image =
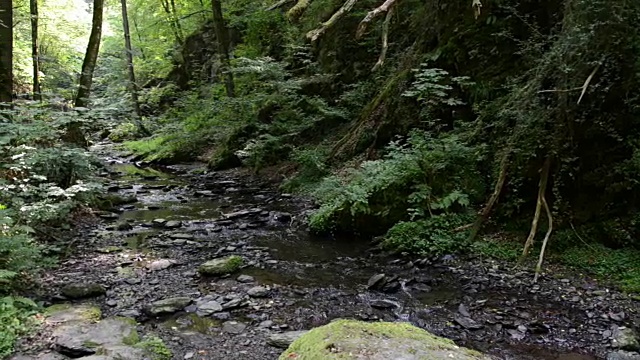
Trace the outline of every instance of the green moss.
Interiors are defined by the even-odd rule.
[[[197,316],[198,315],[194,313],[190,313],[183,316],[184,317],[173,318],[168,320],[163,323],[163,325],[169,328],[175,328],[181,330],[194,331],[203,334],[212,334],[212,328],[220,327],[221,321],[210,318]]]
[[[222,275],[234,272],[239,269],[243,265],[243,261],[242,257],[235,255],[224,257],[225,258],[214,259],[203,264],[198,268],[199,272],[205,275]]]
[[[451,340],[438,337],[407,323],[399,323],[381,322],[369,323],[351,320],[338,320],[326,325],[312,330],[294,342],[281,356],[281,360],[293,358],[308,360],[355,359],[364,352],[377,354],[379,356],[395,356],[404,353],[417,355],[421,359],[442,359],[446,358],[467,359],[487,359],[484,355],[472,350],[456,346]]]
[[[68,310],[75,309],[74,314],[75,315],[83,320],[91,322],[96,322],[100,320],[102,316],[101,310],[98,307],[81,305],[81,306],[66,303],[64,304],[57,304],[50,306],[45,309],[43,313],[46,317],[50,317],[55,315],[61,312],[65,312]]]
[[[171,360],[173,356],[172,352],[161,339],[155,336],[148,336],[143,340],[134,345],[136,347],[145,350],[148,354],[152,360]]]
[[[88,341],[83,342],[83,346],[87,348],[98,348],[102,345],[100,344],[92,341],[86,340]]]

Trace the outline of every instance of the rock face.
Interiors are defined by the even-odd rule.
[[[324,326],[313,329],[293,342],[289,348],[280,356],[280,360],[295,358],[309,360],[354,359],[384,360],[391,359],[414,360],[428,359],[433,360],[490,360],[491,358],[478,352],[455,345],[452,341],[435,336],[426,331],[405,323],[395,323],[381,322],[371,323],[349,320],[338,320]]]
[[[243,262],[242,257],[236,255],[232,255],[227,257],[219,258],[208,261],[202,264],[198,269],[199,273],[203,275],[223,275],[231,273],[239,269]]]

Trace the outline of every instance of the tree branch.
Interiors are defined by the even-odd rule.
[[[388,13],[396,2],[398,0],[386,0],[383,4],[368,13],[365,17],[360,23],[357,30],[356,35],[357,39],[361,38],[365,31],[369,23],[379,16],[384,13]],[[385,20],[386,23],[389,20]]]
[[[382,48],[378,60],[372,69],[372,73],[379,69],[383,65],[386,58],[388,47],[388,38],[390,23],[393,13],[393,6],[387,10],[387,14],[385,20],[383,24],[382,33]],[[389,0],[386,2],[391,1],[395,2],[397,0]]]
[[[267,11],[271,11],[279,8],[285,5],[290,2],[295,1],[293,0],[281,0],[276,3],[266,8]]]
[[[312,42],[316,41],[330,28],[348,12],[350,11],[358,0],[346,0],[340,8],[325,22],[321,23],[321,26],[315,29],[308,32],[306,36]]]

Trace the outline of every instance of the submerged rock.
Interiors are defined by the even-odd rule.
[[[239,334],[241,333],[246,329],[247,325],[243,323],[235,321],[227,321],[223,323],[222,330],[225,332],[232,334]]]
[[[250,288],[247,292],[247,294],[251,297],[257,298],[264,297],[268,296],[269,292],[269,289],[265,287],[261,286],[257,286]]]
[[[372,360],[383,360],[392,359],[415,360],[425,359],[436,360],[490,360],[491,358],[473,350],[457,346],[450,340],[433,335],[426,331],[406,323],[398,323],[381,322],[369,323],[351,320],[337,320],[326,325],[313,329],[293,342],[289,348],[280,356],[281,360],[294,358],[310,360],[314,359],[323,360],[339,359],[344,360],[365,358]]]
[[[64,296],[71,299],[77,299],[93,297],[104,295],[106,293],[106,289],[102,285],[95,283],[76,283],[74,284],[69,284],[62,287],[61,291]]]
[[[204,263],[198,268],[199,273],[203,275],[223,275],[231,273],[237,270],[242,266],[243,262],[242,257],[235,255],[231,255],[233,256],[224,257],[211,260]]]

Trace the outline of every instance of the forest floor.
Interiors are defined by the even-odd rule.
[[[72,309],[88,305],[100,308],[102,319],[90,333],[97,338],[114,329],[108,319],[130,318],[141,337],[158,336],[173,353],[165,359],[277,359],[289,340],[283,338],[342,317],[366,320],[408,321],[435,334],[504,359],[545,359],[570,360],[603,358],[618,348],[634,346],[623,342],[635,324],[640,324],[639,302],[586,276],[561,270],[550,272],[533,285],[533,271],[490,259],[450,256],[421,259],[390,258],[370,250],[370,243],[349,239],[317,238],[308,233],[303,220],[314,205],[307,199],[280,193],[274,185],[243,171],[204,173],[202,164],[167,167],[160,171],[137,167],[110,144],[98,144],[91,149],[105,161],[108,171],[104,174],[111,192],[131,199],[112,213],[104,213],[77,236],[66,257],[43,278],[41,299],[50,304],[70,304],[57,308]],[[46,322],[39,332],[19,343],[20,353],[14,359],[61,359],[93,355],[92,339],[78,340],[87,334],[70,325],[62,328],[60,322]],[[235,254],[243,258],[243,266],[232,274],[216,277],[201,276],[197,266],[212,259]],[[111,358],[98,353],[86,359]],[[612,359],[625,359],[622,353]]]

